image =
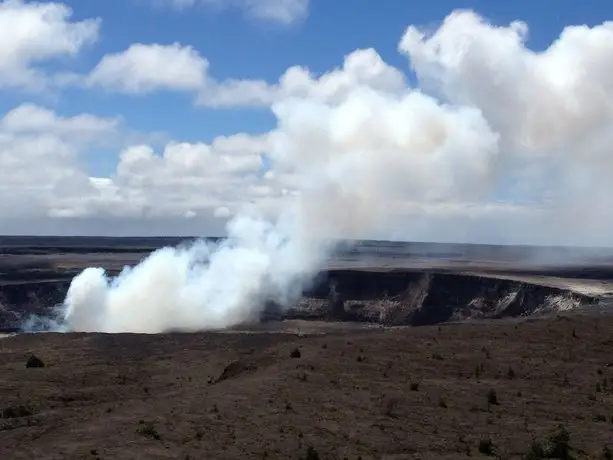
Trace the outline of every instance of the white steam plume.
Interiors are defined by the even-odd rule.
[[[389,227],[388,217],[408,209],[452,209],[485,208],[506,189],[539,206],[523,220],[532,225],[570,223],[573,209],[594,217],[612,188],[598,181],[613,172],[611,151],[613,127],[613,26],[610,22],[596,27],[568,27],[550,48],[538,54],[525,48],[526,25],[518,22],[506,27],[494,27],[470,11],[457,11],[448,16],[436,32],[428,35],[415,27],[409,27],[398,48],[408,56],[423,88],[398,90],[398,80],[361,75],[369,71],[390,76],[390,68],[372,51],[359,53],[359,59],[372,60],[371,65],[351,66],[311,83],[304,96],[280,99],[273,107],[279,127],[270,135],[273,166],[266,178],[289,190],[276,220],[271,221],[242,213],[228,224],[229,240],[216,248],[200,242],[188,248],[165,248],[111,281],[100,268],[89,268],[74,279],[66,299],[66,322],[72,330],[117,332],[126,331],[153,333],[175,328],[196,330],[229,327],[257,316],[268,299],[288,306],[322,266],[332,247],[329,238],[355,238]],[[607,211],[605,219],[613,223],[613,212]]]

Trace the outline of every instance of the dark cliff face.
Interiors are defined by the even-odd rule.
[[[525,316],[575,308],[597,302],[595,298],[552,287],[504,279],[460,274],[400,271],[396,272],[367,272],[338,270],[328,272],[326,277],[314,288],[307,292],[301,302],[286,314],[291,317],[332,317],[338,320],[369,321],[392,325],[428,325],[471,318],[495,318]]]
[[[294,318],[372,322],[390,325],[428,325],[472,318],[494,318],[524,316],[575,308],[595,302],[594,298],[551,287],[504,279],[447,273],[435,273],[419,271],[374,272],[345,270],[331,270],[320,274],[313,285],[296,305],[288,309],[271,302],[265,306],[262,320],[278,320],[284,318]],[[70,278],[56,280],[12,282],[0,285],[0,329],[20,327],[31,315],[48,316],[56,305],[63,301],[70,284]]]
[[[28,282],[12,284],[7,284],[0,286],[0,329],[7,330],[21,326],[26,320],[32,316],[49,316],[53,308],[64,300],[70,281],[46,281],[44,282]]]

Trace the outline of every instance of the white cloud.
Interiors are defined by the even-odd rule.
[[[104,217],[121,223],[143,218],[176,219],[178,228],[207,216],[217,222],[251,207],[273,214],[281,205],[289,207],[305,233],[355,237],[376,236],[454,238],[478,240],[516,237],[525,242],[558,242],[588,238],[596,244],[608,240],[613,217],[607,203],[611,192],[613,124],[613,48],[613,26],[570,27],[546,50],[537,54],[525,47],[526,26],[520,22],[497,28],[471,12],[455,12],[435,32],[427,34],[419,27],[409,27],[399,45],[418,75],[421,88],[410,88],[402,71],[388,65],[374,49],[357,50],[345,57],[342,67],[316,76],[303,67],[291,67],[273,84],[256,80],[215,80],[207,73],[208,63],[192,49],[180,46],[138,45],[101,61],[89,81],[119,91],[140,93],[172,88],[197,94],[199,103],[210,107],[270,106],[278,122],[274,130],[259,136],[243,134],[217,138],[209,143],[171,141],[161,149],[142,141],[122,149],[116,171],[108,177],[88,178],[79,162],[79,153],[114,129],[116,121],[88,115],[64,118],[38,107],[24,105],[0,120],[0,157],[7,184],[21,190],[22,202],[11,211],[19,215],[24,202],[33,202],[27,211],[66,219]],[[264,171],[263,153],[271,158],[269,170]]]
[[[79,84],[92,87],[99,86],[111,91],[133,94],[142,94],[165,90],[184,91],[196,94],[196,105],[214,108],[258,107],[271,107],[275,102],[297,97],[335,104],[340,103],[355,87],[365,87],[391,94],[400,94],[407,90],[405,75],[398,69],[388,65],[374,49],[359,49],[346,56],[342,66],[318,76],[312,74],[307,67],[295,66],[288,69],[274,85],[261,80],[216,79],[208,74],[209,62],[192,47],[175,43],[171,45],[151,44],[134,44],[124,51],[105,55],[88,75],[63,75],[56,80],[64,86]]]
[[[58,203],[89,190],[89,180],[83,169],[78,155],[99,142],[104,142],[117,133],[118,121],[87,115],[63,118],[46,109],[29,104],[25,104],[10,111],[0,120],[0,180],[5,198],[0,203],[0,210],[5,218],[41,217],[51,214]]]
[[[264,81],[244,80],[233,80],[217,82],[208,85],[202,89],[197,101],[199,105],[212,107],[269,106],[278,101],[294,97],[305,98],[328,103],[338,103],[352,90],[357,87],[366,87],[388,93],[397,94],[406,91],[406,79],[401,71],[387,64],[373,48],[357,50],[346,56],[342,67],[325,73],[320,76],[314,76],[307,68],[299,66],[290,67],[282,76],[277,84],[270,85]]]
[[[161,90],[196,91],[205,84],[208,65],[208,61],[200,56],[194,48],[176,43],[169,45],[150,44],[134,44],[124,51],[118,53],[105,55],[97,65],[83,81],[87,86],[101,86],[110,90],[128,93],[146,93]]]
[[[498,181],[509,174],[508,169],[522,168],[525,174],[524,191],[537,187],[545,190],[548,206],[554,209],[561,234],[574,232],[600,234],[613,222],[608,203],[612,191],[609,178],[613,170],[613,160],[611,156],[613,113],[613,21],[594,26],[567,26],[549,48],[536,53],[526,48],[527,26],[521,22],[514,22],[505,27],[493,26],[471,11],[458,11],[448,16],[440,28],[433,33],[426,33],[413,26],[409,27],[399,45],[400,50],[407,54],[422,86],[434,90],[449,102],[474,107],[481,111],[493,130],[500,134],[501,155],[492,180]]]
[[[252,106],[271,107],[275,102],[297,97],[335,104],[341,102],[355,87],[365,87],[391,94],[401,94],[407,90],[405,75],[399,70],[387,64],[374,49],[359,49],[346,56],[341,68],[334,69],[319,76],[313,75],[308,68],[297,66],[289,68],[280,78],[278,83],[270,84],[262,80],[218,80],[207,74],[210,63],[193,48],[176,43],[172,45],[146,44],[136,44],[122,52],[106,55],[87,76],[64,77],[64,84],[80,82],[88,86],[100,86],[110,90],[132,94],[165,90],[188,91],[197,93],[196,104],[214,108],[248,107]]]
[[[216,208],[214,212],[214,216],[220,218],[227,218],[231,216],[231,211],[225,206],[219,206],[221,207]]]
[[[0,207],[4,219],[61,218],[104,218],[108,219],[167,218],[225,217],[253,197],[250,190],[258,185],[262,163],[261,154],[268,150],[268,136],[250,136],[242,134],[217,138],[210,144],[199,143],[169,142],[159,153],[149,144],[134,144],[121,150],[116,171],[109,177],[88,177],[83,156],[98,145],[117,148],[133,137],[118,118],[102,118],[90,114],[62,117],[49,109],[29,104],[24,104],[13,109],[0,118],[0,182],[4,197],[10,192],[10,200],[3,200]]]
[[[98,37],[99,19],[93,19],[71,22],[72,10],[64,4],[51,2],[42,3],[17,0],[1,0],[0,5],[0,29],[2,37],[0,41],[0,88],[7,87],[41,90],[46,84],[44,72],[35,65],[66,56],[75,57],[83,47],[95,41]]]
[[[168,5],[179,10],[183,10],[198,5],[216,8],[216,9],[235,8],[239,9],[245,12],[248,16],[258,20],[288,25],[301,21],[308,16],[309,8],[309,0],[154,0],[154,4],[161,5]]]
[[[0,132],[9,133],[20,136],[52,135],[62,140],[81,145],[90,142],[106,141],[116,133],[119,127],[120,119],[116,118],[102,118],[89,114],[83,114],[72,117],[60,117],[52,110],[29,103],[24,103],[5,114],[0,121]]]

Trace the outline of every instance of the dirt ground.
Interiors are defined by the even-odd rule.
[[[286,323],[278,327],[294,333],[210,333],[153,335],[57,334],[17,335],[0,340],[0,459],[8,459],[316,459],[453,459],[469,457],[532,458],[564,454],[564,445],[569,444],[573,458],[612,458],[606,447],[613,449],[613,317],[560,316],[548,319],[502,320],[417,328],[344,328],[339,324],[318,328],[316,323]],[[44,368],[25,368],[32,353],[44,361]]]

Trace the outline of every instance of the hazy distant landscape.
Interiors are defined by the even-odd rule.
[[[329,316],[330,302],[330,287],[333,283],[344,305],[342,310],[336,310],[337,320],[342,319],[371,322],[393,310],[424,311],[424,298],[430,310],[446,310],[445,314],[433,313],[434,322],[481,317],[532,315],[546,297],[556,296],[557,302],[568,300],[573,308],[597,304],[608,305],[608,294],[613,291],[613,263],[610,263],[613,251],[600,248],[576,248],[360,241],[340,244],[316,280],[300,302],[281,315],[288,318],[321,319]],[[70,281],[83,269],[90,266],[103,266],[111,275],[119,273],[125,265],[134,266],[154,250],[167,246],[188,245],[193,240],[181,238],[103,238],[81,237],[0,237],[0,328],[18,328],[30,314],[44,316],[65,297]],[[521,299],[522,306],[501,307],[500,300],[513,293]],[[392,322],[397,325],[411,324],[411,314],[405,312]]]

